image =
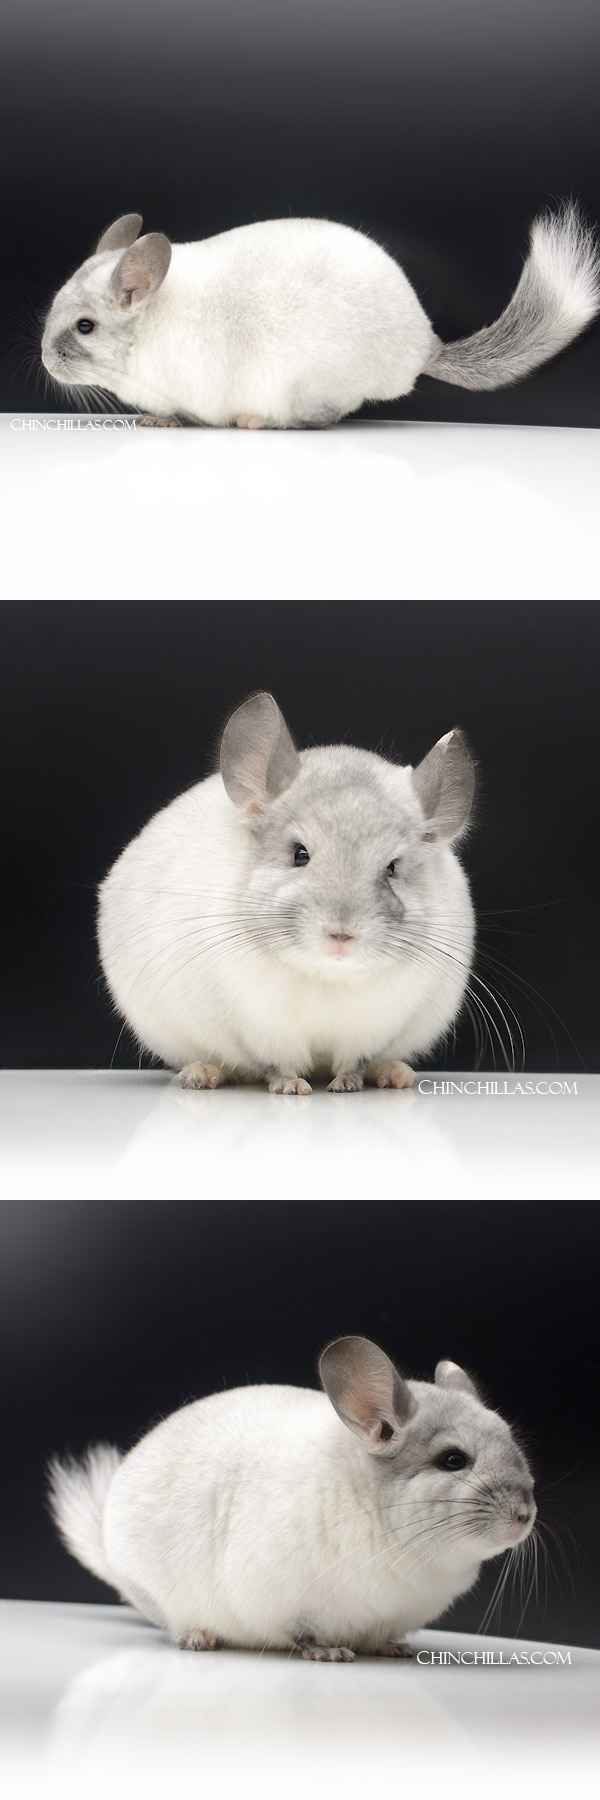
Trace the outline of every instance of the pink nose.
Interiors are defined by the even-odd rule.
[[[527,1528],[530,1524],[533,1516],[531,1510],[523,1510],[513,1515],[507,1535],[511,1541],[516,1542],[523,1536]]]
[[[339,932],[331,931],[329,934],[329,946],[331,955],[337,958],[343,958],[348,954],[350,948],[354,942],[354,935],[346,932]]]

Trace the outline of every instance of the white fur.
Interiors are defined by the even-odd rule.
[[[556,216],[534,222],[530,253],[517,291],[499,322],[457,345],[442,346],[406,275],[392,257],[366,234],[324,219],[281,219],[245,225],[201,241],[172,245],[166,273],[161,267],[149,292],[119,298],[110,283],[128,250],[104,247],[87,259],[54,297],[43,332],[42,361],[54,379],[69,386],[108,390],[122,401],[159,419],[174,415],[215,426],[228,426],[252,416],[273,427],[328,424],[358,409],[364,402],[392,400],[410,393],[421,372],[471,388],[495,387],[517,380],[568,344],[594,316],[600,302],[597,247],[574,206],[566,206]],[[96,324],[91,336],[78,336],[77,319],[83,315]],[[141,222],[137,214],[128,241],[132,241]],[[160,236],[164,260],[170,254],[167,240]]]
[[[103,1521],[106,1498],[112,1479],[122,1459],[118,1450],[108,1444],[99,1444],[90,1449],[81,1463],[71,1462],[62,1464],[56,1459],[50,1465],[50,1490],[52,1510],[60,1535],[75,1556],[100,1579],[110,1583],[112,1578],[103,1543]]]
[[[122,854],[101,886],[98,929],[102,963],[115,1003],[143,1044],[175,1069],[196,1061],[216,1065],[239,1079],[255,1079],[273,1068],[284,1074],[352,1070],[360,1060],[409,1061],[433,1047],[457,1016],[467,981],[473,945],[473,914],[467,880],[456,854],[446,841],[420,845],[425,822],[411,783],[411,770],[346,746],[301,752],[301,770],[325,784],[333,769],[341,791],[334,818],[322,829],[331,863],[330,890],[314,923],[314,938],[301,958],[283,944],[281,952],[257,938],[253,910],[267,922],[271,909],[291,901],[304,874],[287,869],[273,892],[270,868],[263,868],[254,846],[250,820],[229,800],[220,774],[207,778],[158,813]],[[410,942],[424,947],[382,958],[370,951],[369,882],[406,841],[412,864],[404,889]],[[356,895],[358,946],[353,959],[339,964],[327,958],[320,941],[337,905],[340,884],[346,893],[361,854],[365,861],[365,896]],[[360,815],[360,843],[348,844],[343,815],[343,780],[366,769],[378,783]],[[395,835],[383,836],[376,805],[393,810]]]
[[[223,1643],[252,1648],[289,1647],[310,1632],[320,1644],[372,1649],[435,1618],[476,1581],[480,1563],[509,1547],[514,1506],[528,1505],[530,1528],[535,1513],[529,1472],[504,1421],[472,1395],[421,1382],[407,1382],[417,1413],[397,1434],[399,1446],[376,1450],[339,1419],[325,1393],[277,1386],[238,1388],[188,1405],[153,1428],[116,1468],[105,1498],[102,1538],[107,1577],[123,1596],[177,1641],[203,1632]],[[98,1569],[81,1544],[79,1489],[72,1489],[73,1471],[64,1471],[60,1504],[61,1530],[69,1543],[69,1510],[76,1512],[70,1546],[82,1562]],[[466,1476],[440,1472],[433,1460],[441,1447],[466,1445],[474,1463]],[[483,1511],[469,1511],[481,1490]]]

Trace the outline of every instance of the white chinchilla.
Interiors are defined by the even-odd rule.
[[[54,297],[43,330],[42,361],[49,374],[66,388],[108,391],[125,404],[143,409],[143,424],[178,424],[178,418],[207,425],[285,428],[331,424],[370,401],[390,401],[410,393],[421,373],[470,389],[491,389],[517,382],[568,345],[590,322],[600,307],[600,267],[595,240],[573,203],[532,223],[529,253],[513,297],[497,322],[451,345],[442,345],[401,267],[373,239],[349,227],[320,219],[277,219],[235,228],[206,240],[173,245],[156,231],[139,238],[141,215],[125,214],[103,233],[94,251]]]
[[[345,1337],[328,1346],[319,1360],[324,1392],[269,1385],[233,1389],[187,1405],[157,1425],[125,1457],[106,1445],[89,1450],[82,1462],[51,1463],[51,1508],[63,1540],[74,1555],[184,1649],[205,1650],[220,1645],[248,1648],[299,1649],[310,1660],[353,1660],[354,1653],[411,1654],[398,1638],[436,1619],[476,1582],[481,1564],[526,1540],[536,1516],[531,1472],[505,1421],[482,1402],[469,1376],[451,1361],[437,1364],[434,1383],[404,1379],[383,1351],[363,1337]]]
[[[155,816],[118,859],[100,887],[98,934],[103,967],[114,1002],[142,1045],[178,1071],[183,1087],[214,1087],[227,1080],[267,1080],[271,1092],[309,1094],[308,1073],[331,1074],[334,1092],[360,1090],[365,1079],[386,1087],[412,1084],[409,1060],[430,1051],[455,1021],[465,995],[473,951],[474,919],[466,875],[450,842],[466,828],[476,785],[473,762],[460,730],[445,734],[416,768],[396,766],[376,754],[344,745],[297,751],[274,697],[260,692],[243,703],[228,720],[221,742],[220,770],[183,794]]]

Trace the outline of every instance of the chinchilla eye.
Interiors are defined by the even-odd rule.
[[[306,865],[310,859],[309,854],[305,847],[303,845],[297,844],[294,848],[294,865],[298,867]]]
[[[95,322],[87,318],[80,318],[77,322],[77,329],[81,334],[86,335],[92,332],[95,327]]]
[[[396,861],[394,860],[387,865],[386,870],[386,875],[390,877],[394,876],[396,868]]]
[[[452,1472],[456,1472],[466,1467],[469,1459],[461,1450],[452,1450],[443,1454],[437,1459],[436,1466],[442,1470]]]

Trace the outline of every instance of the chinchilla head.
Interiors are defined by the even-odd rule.
[[[121,217],[103,233],[94,252],[56,294],[45,321],[41,349],[42,361],[49,374],[63,386],[110,387],[116,376],[124,371],[141,316],[165,278],[171,261],[171,246],[167,238],[156,232],[137,239],[143,221],[138,213]]]
[[[422,948],[424,954],[452,955],[459,950],[458,931],[454,932],[450,899],[447,944],[427,939],[426,922],[434,910],[439,920],[449,876],[450,842],[465,830],[470,815],[476,781],[473,762],[461,732],[455,729],[439,741],[415,769],[393,765],[376,754],[341,744],[298,752],[274,698],[259,692],[241,705],[227,722],[221,744],[220,769],[228,796],[246,816],[251,846],[244,909],[261,941],[285,961],[322,978],[340,981],[360,980]]]
[[[382,1506],[393,1529],[422,1549],[424,1561],[437,1559],[462,1565],[483,1561],[521,1543],[532,1530],[536,1515],[532,1474],[505,1420],[485,1405],[468,1373],[449,1360],[437,1364],[434,1383],[405,1380],[382,1350],[363,1337],[346,1337],[332,1343],[320,1358],[320,1374],[324,1390],[343,1423],[361,1440],[366,1454],[378,1468]]]

